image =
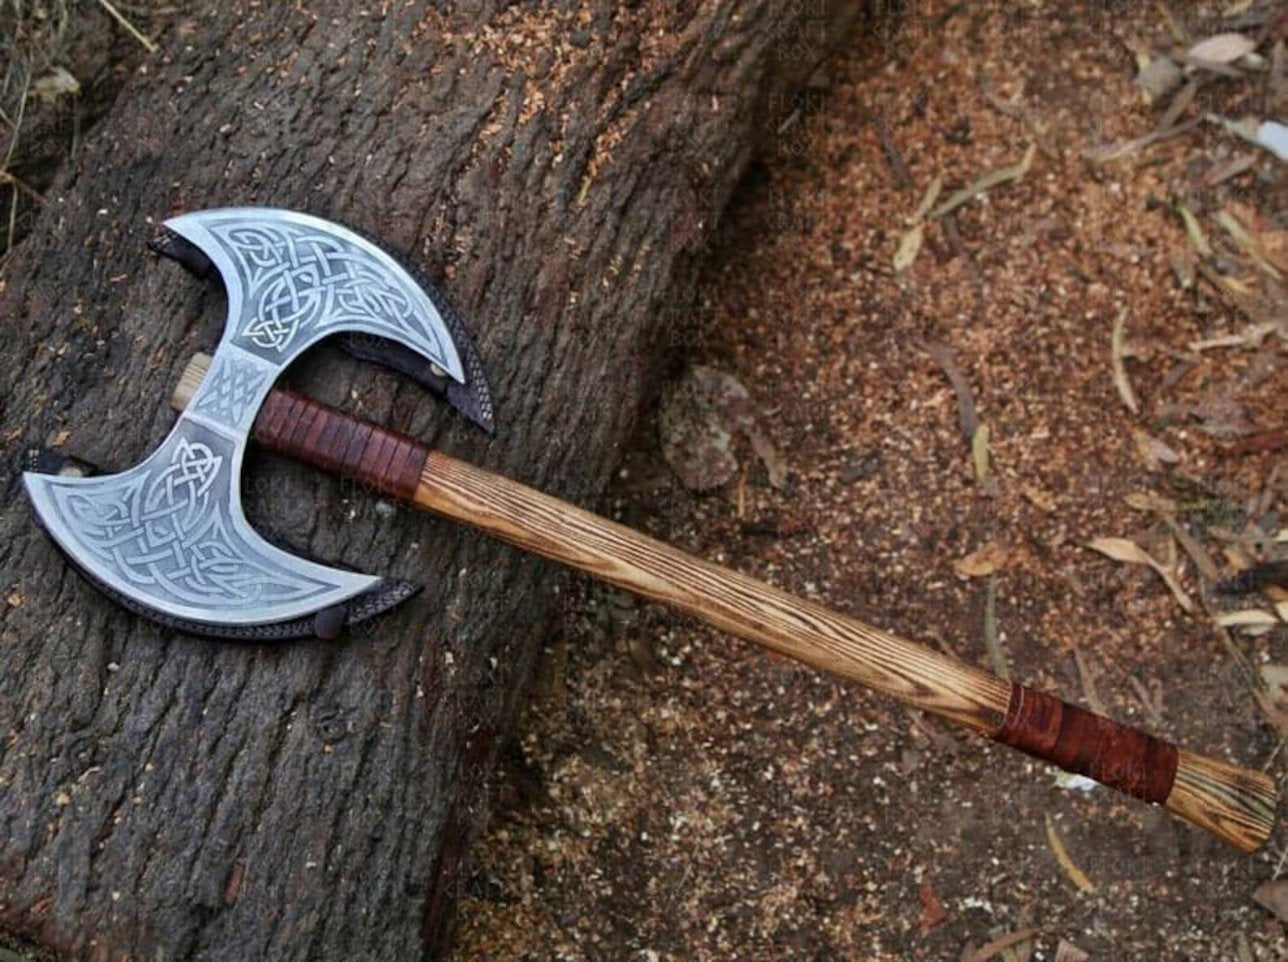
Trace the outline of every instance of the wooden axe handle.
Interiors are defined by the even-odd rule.
[[[285,391],[273,390],[265,401],[253,428],[253,438],[266,447],[371,486],[427,510],[471,524],[500,539],[696,617],[726,631],[816,667],[856,681],[1073,772],[1157,804],[1247,852],[1264,843],[1273,825],[1276,798],[1273,781],[1265,774],[1187,752],[1157,738],[995,675],[692,555],[521,484],[426,448],[414,439]],[[173,402],[182,408],[192,392],[181,387]]]

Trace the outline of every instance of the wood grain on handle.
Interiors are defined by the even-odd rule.
[[[896,696],[902,700],[990,736],[1004,721],[1011,686],[997,677],[726,568],[707,562],[618,524],[523,485],[436,452],[431,452],[414,499],[416,505],[472,524],[509,543],[589,573],[602,580],[693,615],[717,627],[817,667]]]
[[[733,571],[692,556],[621,525],[438,452],[431,452],[413,500],[416,505],[472,524],[501,539],[697,617],[720,628],[824,670],[851,679],[1129,794],[1157,803],[1241,849],[1250,852],[1265,841],[1274,823],[1275,787],[1269,776],[1184,752],[1162,740],[996,676]]]
[[[265,446],[483,530],[503,540],[699,618],[715,626],[826,671],[849,678],[1035,756],[1165,808],[1247,852],[1265,842],[1274,824],[1276,795],[1273,781],[1265,774],[1196,755],[1147,734],[961,662],[741,574],[703,560],[555,498],[427,448],[411,438],[279,389],[267,397],[253,428],[253,438]],[[185,372],[171,403],[182,410],[199,385],[209,359],[199,354]]]

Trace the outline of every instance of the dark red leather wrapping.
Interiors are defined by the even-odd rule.
[[[326,408],[316,402],[283,390],[273,390],[265,400],[252,430],[252,437],[265,447],[367,485],[404,500],[410,500],[417,489],[428,448],[403,434],[365,423],[345,413]]]
[[[1152,803],[1163,803],[1171,791],[1179,754],[1172,744],[1014,682],[1005,720],[993,739],[1072,772],[1088,776],[1103,784]]]

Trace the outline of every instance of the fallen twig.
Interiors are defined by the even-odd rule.
[[[1048,843],[1059,864],[1071,881],[1081,892],[1090,893],[1095,891],[1095,886],[1083,871],[1072,860],[1049,814],[1045,816],[1046,832]]]
[[[1011,947],[1030,939],[1042,931],[1036,927],[1028,927],[1007,934],[994,939],[972,952],[964,958],[963,962],[986,962]]]
[[[1020,161],[1014,164],[991,172],[982,176],[965,187],[957,191],[927,215],[927,220],[935,220],[960,207],[975,197],[998,185],[1022,178],[1030,168],[1037,149],[1035,145],[1030,145]]]
[[[983,630],[987,652],[995,674],[1004,679],[1010,679],[1008,660],[1000,642],[998,631],[996,612],[997,584],[997,575],[990,575],[986,588]]]
[[[128,33],[150,53],[155,53],[158,49],[157,45],[143,34],[108,0],[98,0],[103,9]]]
[[[952,349],[940,343],[931,342],[922,344],[923,350],[941,367],[953,388],[957,398],[959,427],[965,439],[969,442],[973,439],[979,424],[972,391],[955,363]]]

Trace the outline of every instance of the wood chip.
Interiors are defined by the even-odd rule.
[[[1216,617],[1216,622],[1223,627],[1272,626],[1277,624],[1279,620],[1274,614],[1260,609],[1242,609],[1219,613]]]
[[[1057,505],[1056,499],[1049,492],[1035,485],[1026,484],[1021,487],[1021,492],[1025,499],[1041,510],[1048,513],[1055,512]]]
[[[991,541],[979,549],[953,563],[954,571],[965,577],[980,577],[990,575],[1005,567],[1011,559],[1010,551],[997,541]]]
[[[1058,863],[1072,883],[1083,893],[1090,893],[1095,891],[1095,886],[1083,871],[1073,862],[1053,821],[1049,814],[1044,816],[1045,820],[1047,841]]]
[[[971,438],[971,447],[972,463],[976,479],[981,482],[989,481],[990,473],[989,429],[987,424],[979,424]]]
[[[1222,348],[1257,348],[1266,336],[1279,330],[1279,325],[1272,322],[1252,325],[1242,333],[1223,335],[1200,341],[1190,342],[1189,349],[1200,353],[1207,350]]]

